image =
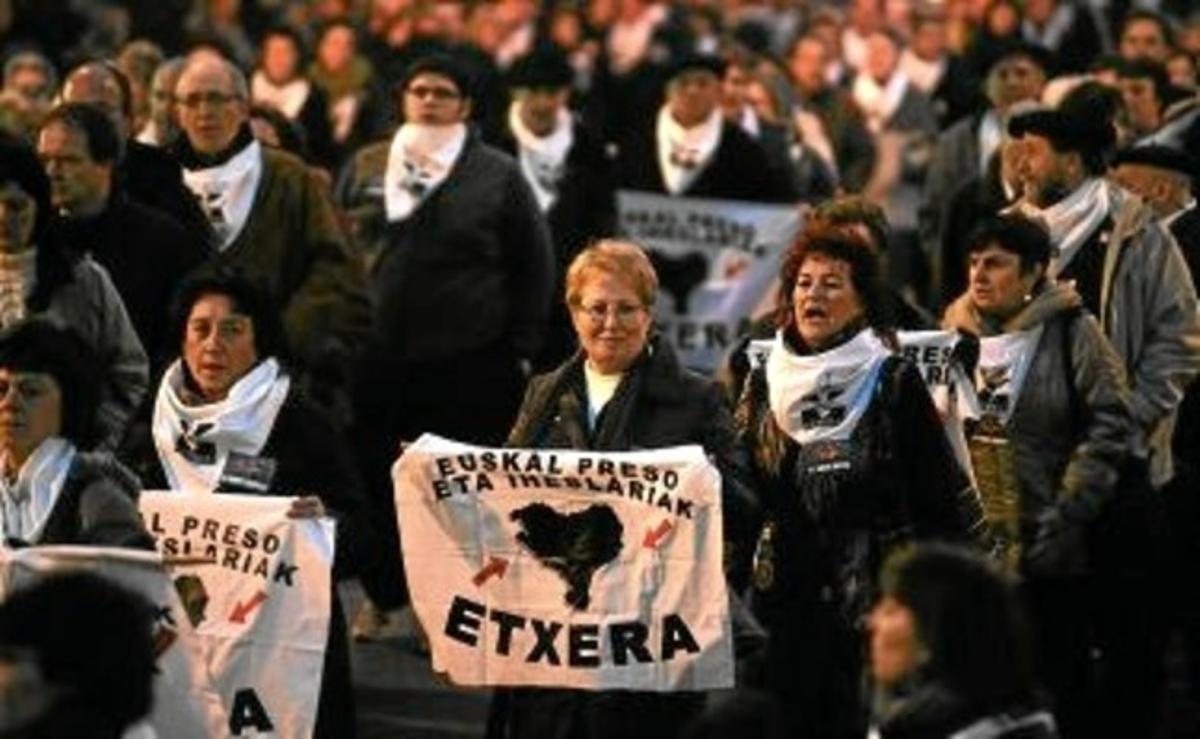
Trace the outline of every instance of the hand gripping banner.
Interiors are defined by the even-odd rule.
[[[433,669],[461,685],[555,686],[597,690],[614,689],[657,691],[720,689],[733,686],[732,640],[723,559],[720,475],[697,446],[625,453],[480,448],[426,434],[405,451],[392,470],[402,550],[413,606],[430,639]]]
[[[224,708],[221,737],[311,737],[314,729],[331,608],[331,570],[334,554],[334,523],[328,519],[293,519],[286,517],[293,498],[247,495],[144,492],[139,503],[143,520],[163,556],[176,563],[170,573]]]

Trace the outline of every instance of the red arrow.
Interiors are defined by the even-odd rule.
[[[244,603],[236,604],[229,618],[230,622],[237,623],[245,623],[246,616],[252,611],[266,601],[267,597],[266,593],[261,590]]]
[[[673,524],[668,520],[663,520],[656,529],[647,531],[643,543],[645,548],[657,548],[658,545],[673,528]]]
[[[168,650],[177,639],[178,635],[176,631],[167,627],[159,626],[154,633],[152,639],[153,639],[154,655],[156,659]]]
[[[493,576],[501,578],[505,575],[508,565],[508,561],[502,558],[492,556],[487,564],[476,573],[472,578],[472,582],[476,587],[480,587],[489,579]]]

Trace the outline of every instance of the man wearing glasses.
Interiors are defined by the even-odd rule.
[[[216,262],[241,271],[268,290],[283,312],[288,341],[302,369],[318,376],[344,376],[349,356],[365,333],[370,318],[361,266],[352,254],[335,217],[333,206],[321,183],[302,161],[287,153],[262,147],[254,138],[248,124],[247,84],[242,72],[220,56],[205,54],[190,58],[179,77],[175,94],[182,137],[171,148],[184,167],[184,181],[201,205],[215,233]]]
[[[552,252],[546,222],[531,190],[513,159],[483,142],[467,122],[473,110],[467,75],[458,59],[435,54],[416,61],[406,70],[396,102],[403,122],[391,140],[357,154],[342,187],[361,227],[378,235],[370,278],[376,308],[374,325],[355,391],[359,444],[369,492],[380,508],[378,521],[394,521],[389,470],[400,442],[430,432],[472,443],[496,445],[503,441],[519,405],[530,365],[543,339],[554,281]],[[386,575],[378,604],[389,608],[402,602],[401,579]]]

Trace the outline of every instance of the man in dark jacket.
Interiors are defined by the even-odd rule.
[[[368,202],[362,212],[382,221],[371,228],[383,237],[369,277],[375,300],[375,322],[359,372],[356,393],[359,446],[363,468],[382,520],[395,522],[388,472],[401,442],[431,431],[463,442],[500,444],[518,408],[528,372],[543,340],[554,282],[552,246],[543,214],[517,164],[507,155],[483,143],[466,122],[471,114],[471,85],[462,65],[453,57],[432,54],[411,64],[401,86],[403,123],[391,141],[386,157],[373,158],[374,174],[359,167],[355,180],[376,185],[354,188]],[[394,607],[403,601],[402,580],[393,572],[373,595],[381,606]]]
[[[612,164],[599,142],[571,113],[568,105],[574,73],[563,52],[547,47],[517,60],[508,72],[513,101],[506,117],[507,124],[494,143],[514,157],[546,218],[555,247],[556,265],[550,324],[537,366],[548,369],[556,366],[576,351],[576,341],[565,304],[561,300],[565,270],[577,253],[591,241],[611,235],[615,226],[615,203]]]
[[[739,127],[725,120],[719,106],[724,63],[719,57],[695,55],[683,58],[674,68],[667,87],[666,100],[654,123],[643,127],[621,146],[617,162],[619,188],[686,197],[781,203],[794,202],[797,196],[790,181],[771,165],[762,148]]]
[[[166,347],[166,317],[172,294],[187,273],[208,259],[209,249],[202,236],[185,229],[166,215],[132,200],[115,185],[115,172],[122,144],[109,118],[95,106],[69,103],[54,109],[43,124],[37,142],[38,153],[50,179],[52,202],[57,212],[53,224],[66,247],[92,255],[109,272],[154,368],[164,358],[164,351],[177,351],[178,347]]]
[[[134,200],[166,214],[182,226],[201,235],[209,234],[209,225],[196,201],[184,185],[179,164],[166,153],[155,147],[144,144],[132,137],[137,133],[131,130],[133,113],[132,93],[128,79],[114,64],[103,62],[88,62],[75,68],[64,80],[60,94],[61,102],[88,103],[98,106],[110,116],[124,145],[124,152],[116,170],[117,181]]]

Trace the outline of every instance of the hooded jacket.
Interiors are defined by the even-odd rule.
[[[1024,308],[1000,325],[979,314],[965,294],[947,308],[943,326],[985,337],[1044,327],[1006,429],[1014,452],[1020,494],[1021,540],[1026,556],[1024,568],[1046,575],[1080,574],[1087,566],[1082,536],[1083,525],[1094,520],[1115,492],[1120,468],[1131,448],[1135,427],[1123,364],[1105,338],[1096,319],[1084,310],[1080,296],[1069,286],[1054,284],[1044,286]],[[1043,547],[1032,547],[1041,536]]]

